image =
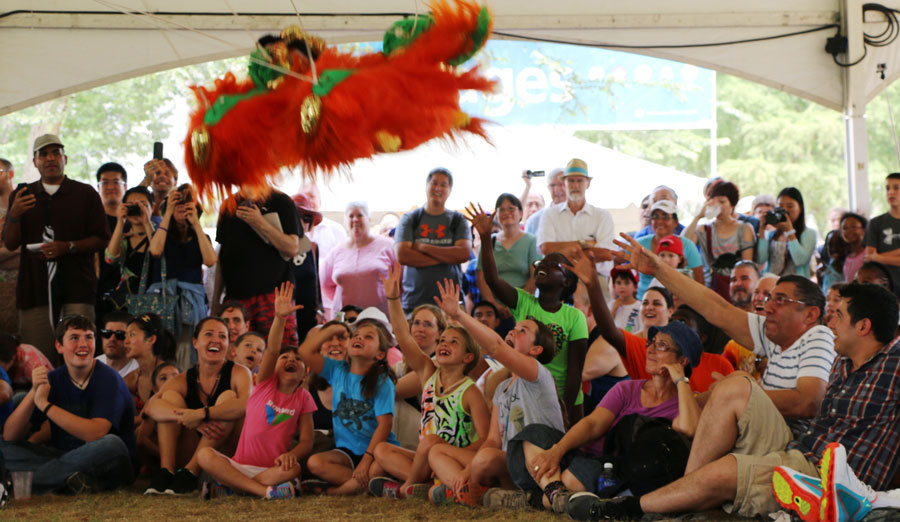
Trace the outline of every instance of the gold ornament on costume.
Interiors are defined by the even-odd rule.
[[[454,126],[458,128],[464,129],[468,127],[471,123],[471,119],[469,115],[465,113],[460,111],[456,115],[454,122]]]
[[[313,133],[317,126],[321,111],[321,101],[320,97],[314,94],[309,94],[303,101],[300,108],[301,129],[305,134],[309,135]]]
[[[375,137],[378,142],[381,151],[386,152],[397,152],[400,148],[402,144],[402,141],[400,137],[383,130],[376,132]]]
[[[210,138],[206,126],[201,126],[194,130],[191,135],[191,145],[193,154],[193,158],[196,163],[201,166],[205,165],[209,157],[210,151]]]
[[[327,44],[322,38],[305,33],[296,25],[291,25],[281,31],[281,38],[287,42],[299,40],[305,40],[310,49],[320,55],[326,48]]]

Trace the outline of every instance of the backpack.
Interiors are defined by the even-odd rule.
[[[607,434],[604,447],[604,455],[615,455],[614,466],[617,475],[622,482],[622,488],[628,488],[636,495],[643,495],[683,477],[690,451],[690,440],[674,430],[667,419],[631,414],[622,418]]]

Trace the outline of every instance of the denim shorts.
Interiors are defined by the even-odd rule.
[[[518,434],[507,443],[507,464],[510,475],[514,483],[519,487],[525,490],[536,490],[540,489],[527,470],[522,443],[527,441],[543,449],[548,449],[563,438],[564,433],[552,427],[540,424],[532,424],[527,426]],[[603,470],[604,460],[587,454],[579,450],[571,450],[564,455],[560,462],[560,472],[569,471],[584,487],[585,491],[596,493],[599,478]]]

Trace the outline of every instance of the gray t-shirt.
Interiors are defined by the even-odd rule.
[[[513,438],[529,424],[541,424],[553,427],[562,432],[565,431],[561,410],[554,379],[551,373],[544,366],[538,364],[538,378],[533,382],[520,378],[511,378],[503,381],[497,386],[494,396],[493,401],[498,413],[498,420],[503,450],[506,451],[509,440]],[[510,379],[514,379],[511,385]]]
[[[438,216],[429,215],[422,208],[404,214],[395,232],[395,243],[408,242],[422,242],[432,245],[446,247],[453,246],[457,240],[471,240],[470,230],[465,218],[457,212],[449,210]],[[438,296],[437,282],[447,278],[454,280],[457,284],[461,284],[462,271],[459,264],[441,264],[427,267],[405,266],[403,281],[403,309],[408,312],[420,304],[434,304],[434,297]]]
[[[875,217],[870,220],[867,227],[865,239],[865,246],[876,248],[877,253],[889,252],[900,248],[900,219],[892,217],[889,212]],[[900,283],[900,266],[889,265],[885,265],[889,271],[893,282],[893,289],[896,294]]]

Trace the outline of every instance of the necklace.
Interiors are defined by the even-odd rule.
[[[207,393],[204,389],[198,372],[197,382],[199,390],[204,397],[208,406],[208,401],[210,394],[214,392],[217,389],[221,375],[221,371],[216,375],[216,379],[209,393]]]
[[[69,376],[70,380],[74,386],[75,386],[80,390],[84,390],[90,379],[97,364],[94,362],[89,373],[88,374],[85,379],[80,382],[76,381],[70,374]]]
[[[466,379],[466,375],[464,375],[450,385],[446,387],[444,386],[443,381],[443,374],[438,374],[439,384],[439,389],[438,393],[441,395],[445,395],[445,388],[446,388],[448,392],[454,389],[461,383]]]

